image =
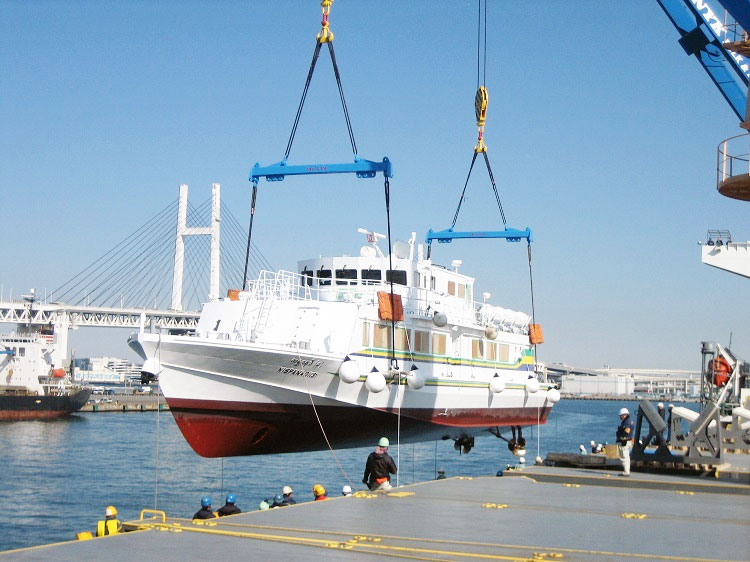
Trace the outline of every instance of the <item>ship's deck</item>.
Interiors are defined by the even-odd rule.
[[[391,492],[299,504],[288,508],[251,512],[198,524],[185,519],[169,518],[163,523],[148,522],[151,529],[88,541],[62,543],[0,553],[2,560],[63,560],[104,559],[108,560],[221,558],[248,557],[263,559],[367,559],[382,556],[437,560],[485,559],[502,560],[747,560],[750,549],[750,486],[707,479],[635,473],[629,478],[620,478],[618,472],[533,466],[522,471],[506,472],[505,477],[455,478],[407,486]],[[130,522],[129,528],[144,528],[144,522]]]

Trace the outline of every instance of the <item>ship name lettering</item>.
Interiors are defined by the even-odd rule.
[[[303,369],[298,369],[290,367],[278,367],[277,370],[278,373],[287,374],[291,374],[297,376],[312,378],[317,377],[318,373],[313,371],[307,371]]]
[[[306,359],[292,358],[290,361],[291,365],[296,367],[301,366],[305,367],[320,368],[322,365],[324,363],[320,360]]]

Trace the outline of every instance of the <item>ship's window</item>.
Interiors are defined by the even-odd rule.
[[[418,272],[416,272],[415,275],[415,281],[414,286],[416,287],[420,287],[421,281],[421,274]]]
[[[506,344],[500,344],[499,347],[499,361],[506,362],[508,362],[509,358],[509,346]]]
[[[305,269],[300,274],[304,276],[302,285],[312,286],[312,280],[313,272]]]
[[[380,348],[390,348],[390,326],[379,324],[374,325],[373,340],[373,347]]]
[[[472,351],[472,358],[478,359],[479,358],[484,358],[484,349],[483,340],[479,339],[471,339]]]
[[[451,295],[455,295],[456,293],[456,286],[455,282],[451,281],[448,281],[448,294]]]
[[[394,284],[407,285],[407,276],[406,271],[396,270],[386,270],[386,282],[391,282],[391,278]]]
[[[352,285],[356,284],[357,276],[357,269],[335,269],[336,281],[336,285]]]
[[[429,332],[418,330],[414,330],[414,348],[415,352],[424,353],[429,353]]]
[[[431,276],[430,281],[430,288],[431,290],[435,290],[436,288],[436,278],[433,276]]]
[[[458,297],[461,298],[465,298],[466,290],[466,286],[463,284],[458,284]]]
[[[486,347],[486,358],[491,361],[497,361],[497,350],[498,344],[494,342],[487,342]]]
[[[432,340],[432,349],[434,355],[445,355],[446,351],[446,338],[445,334],[433,333]]]
[[[319,279],[319,286],[329,286],[331,283],[332,270],[328,269],[319,269],[317,272],[317,276]]]
[[[361,271],[361,275],[362,283],[366,285],[372,285],[380,283],[382,278],[382,274],[381,270],[363,269]]]
[[[363,322],[362,327],[362,345],[365,346],[369,346],[370,342],[370,324],[366,322]]]
[[[401,327],[397,327],[395,333],[394,344],[395,350],[409,350],[409,333],[405,328]]]
[[[20,357],[24,357],[25,355],[25,347],[19,347],[18,350],[18,356]]]

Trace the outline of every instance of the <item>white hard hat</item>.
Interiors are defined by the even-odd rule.
[[[342,489],[342,494],[347,495],[352,493],[352,490],[350,486],[349,485],[345,485]]]
[[[663,402],[659,402],[657,405],[658,409],[663,409],[664,407],[664,406]]]
[[[291,487],[287,485],[282,488],[282,493],[285,495],[292,494],[293,492],[292,488]]]
[[[620,409],[619,414],[620,416],[625,415],[629,415],[629,411],[628,409],[623,407],[623,408]]]

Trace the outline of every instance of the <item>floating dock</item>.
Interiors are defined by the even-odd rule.
[[[325,558],[333,560],[374,559],[379,556],[428,560],[659,560],[682,561],[715,560],[748,560],[750,553],[750,486],[709,479],[634,473],[627,479],[613,471],[537,466],[507,472],[501,477],[458,477],[406,486],[387,493],[360,493],[359,497],[341,497],[265,511],[252,511],[234,516],[199,522],[144,510],[141,520],[124,523],[132,532],[86,541],[72,541],[0,553],[0,560],[162,560],[243,557],[292,560]]]

